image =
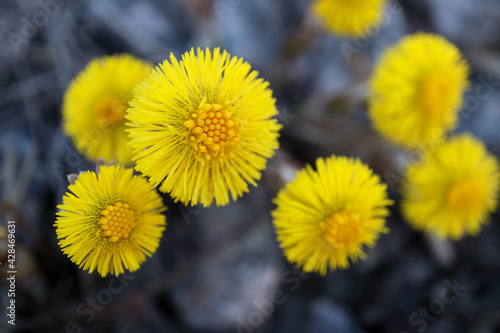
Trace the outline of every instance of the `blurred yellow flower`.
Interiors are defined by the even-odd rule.
[[[255,186],[267,161],[278,147],[278,132],[281,127],[273,117],[278,114],[268,82],[258,78],[258,72],[252,71],[248,63],[216,48],[211,53],[210,49],[187,52],[179,62],[174,55],[155,68],[152,75],[138,85],[137,91],[126,117],[130,122],[129,136],[137,169],[147,176],[155,186],[161,184],[160,190],[171,194],[174,199],[185,204],[210,206],[215,199],[217,206],[229,203],[229,195],[234,200],[248,190],[247,182]]]
[[[457,113],[462,103],[463,92],[467,88],[469,67],[457,48],[441,36],[421,33],[403,38],[397,45],[386,51],[376,67],[371,83],[372,92],[369,103],[369,113],[376,129],[393,142],[406,148],[414,148],[428,140],[437,140],[455,127],[457,119]]]
[[[467,234],[477,234],[487,219],[489,214],[497,208],[498,193],[500,181],[500,169],[497,161],[493,156],[489,155],[484,145],[468,133],[452,138],[448,141],[436,147],[435,150],[423,156],[420,163],[409,166],[407,173],[407,182],[404,188],[404,198],[402,202],[402,209],[406,218],[415,228],[456,240]]]
[[[389,214],[388,206],[393,202],[387,198],[387,187],[373,171],[357,159],[333,156],[327,159],[319,158],[316,162],[316,172],[309,165],[297,173],[296,178],[286,185],[274,200],[277,207],[272,213],[278,241],[288,260],[303,268],[305,272],[315,271],[324,275],[328,269],[346,269],[349,265],[349,259],[353,262],[365,258],[364,246],[374,246],[381,232],[385,233],[389,231],[385,224],[385,219]]]
[[[128,139],[125,130],[125,114],[135,85],[147,76],[152,67],[152,65],[130,55],[123,54],[94,59],[87,66],[71,83],[64,97],[63,112],[64,130],[72,139],[78,151],[89,159],[94,161],[101,157],[107,160],[113,159],[122,164],[131,164],[131,150],[127,143]]]
[[[376,27],[381,24],[383,11],[387,0],[316,0],[312,6],[312,11],[322,22],[325,27],[330,31],[335,34],[346,37],[363,37],[367,35],[370,28]]]
[[[102,166],[98,175],[90,171],[80,174],[74,185],[68,187],[69,192],[64,195],[62,204],[58,206],[57,219],[55,223],[57,236],[60,240],[59,244],[66,255],[81,268],[92,273],[95,269],[102,277],[109,274],[118,275],[124,272],[124,267],[131,272],[137,270],[144,261],[156,251],[166,224],[165,217],[162,213],[165,209],[160,196],[144,177],[134,176],[133,169],[126,169],[120,166]]]

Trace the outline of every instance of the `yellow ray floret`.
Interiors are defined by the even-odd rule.
[[[433,151],[423,156],[421,162],[410,166],[407,172],[407,182],[404,188],[404,199],[402,203],[403,212],[406,218],[415,228],[456,240],[467,234],[478,234],[489,215],[497,206],[500,177],[500,170],[497,160],[489,154],[482,143],[470,135],[466,134],[452,138],[439,146]]]
[[[267,161],[278,147],[278,132],[281,127],[273,117],[277,114],[274,99],[266,81],[258,78],[258,72],[252,71],[249,64],[216,48],[212,51],[192,50],[182,56],[179,62],[174,55],[154,69],[151,75],[138,85],[137,91],[126,117],[130,122],[128,130],[137,170],[146,175],[155,186],[159,184],[161,191],[170,193],[173,198],[186,204],[210,206],[215,199],[217,205],[228,204],[230,196],[234,200],[248,190],[248,183],[255,186]]]
[[[81,268],[91,273],[96,269],[101,276],[111,275],[118,275],[124,272],[124,268],[132,272],[138,269],[143,262],[156,251],[166,225],[165,216],[161,213],[165,210],[161,198],[152,186],[143,177],[133,175],[133,170],[114,165],[101,167],[98,175],[90,171],[80,174],[74,185],[70,185],[57,214],[57,219],[55,223],[57,235],[60,240],[59,244],[66,255]]]
[[[334,34],[347,37],[363,37],[369,34],[369,30],[381,25],[383,11],[387,0],[316,0],[313,4],[312,11],[322,22],[325,27]]]
[[[89,159],[94,161],[101,157],[108,161],[112,159],[122,164],[131,164],[131,150],[127,143],[128,139],[125,130],[125,113],[135,85],[147,76],[152,67],[152,65],[129,55],[123,54],[94,59],[87,66],[71,83],[64,97],[63,110],[64,130],[72,139],[78,151]]]
[[[395,46],[386,51],[377,65],[371,83],[371,92],[369,113],[376,129],[391,141],[406,148],[416,148],[430,140],[437,141],[445,134],[456,126],[457,118],[457,113],[462,104],[462,96],[469,83],[468,79],[469,67],[457,48],[441,36],[423,33],[420,33],[406,37]]]
[[[319,158],[316,162],[316,172],[309,166],[298,172],[295,178],[282,189],[274,201],[278,207],[272,213],[278,241],[288,260],[302,267],[305,272],[315,271],[325,275],[327,269],[346,269],[349,265],[349,259],[353,262],[365,258],[364,246],[374,246],[381,232],[386,233],[385,219],[389,214],[387,206],[393,203],[387,196],[387,187],[373,171],[357,159],[333,156],[327,159]]]

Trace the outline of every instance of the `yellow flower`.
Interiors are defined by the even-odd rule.
[[[325,27],[334,34],[347,37],[363,37],[367,35],[369,28],[377,27],[381,24],[383,11],[387,0],[316,0],[312,7],[312,11],[322,22]]]
[[[500,181],[500,170],[497,160],[489,154],[482,143],[470,135],[465,134],[453,138],[435,148],[435,150],[423,156],[420,163],[408,166],[407,175],[407,182],[404,188],[404,199],[402,203],[402,209],[406,218],[415,228],[436,234],[441,237],[449,237],[456,240],[467,234],[477,234],[488,217],[488,213],[493,212],[497,206],[498,193]]]
[[[162,213],[165,209],[160,196],[144,178],[133,175],[133,169],[126,169],[120,166],[102,166],[98,175],[90,171],[80,174],[74,185],[70,185],[61,205],[58,206],[57,219],[55,223],[57,235],[60,240],[59,244],[64,252],[72,261],[91,273],[96,269],[101,276],[109,274],[118,275],[124,272],[124,267],[131,272],[137,270],[144,261],[156,251],[166,224],[165,217]]]
[[[179,62],[172,53],[169,59],[158,66],[148,78],[139,84],[126,116],[131,122],[128,129],[137,169],[147,176],[155,186],[161,184],[160,190],[171,194],[174,199],[185,204],[209,206],[215,200],[218,206],[229,203],[229,194],[234,200],[248,190],[247,182],[255,186],[267,161],[278,147],[278,132],[281,127],[273,117],[277,112],[268,82],[258,78],[258,72],[252,71],[248,63],[216,48],[212,52],[208,49],[204,52],[200,50],[185,53]]]
[[[468,85],[468,77],[469,67],[457,48],[441,36],[423,33],[419,33],[405,38],[384,54],[376,67],[371,83],[372,91],[369,113],[376,129],[393,142],[406,148],[414,148],[428,140],[436,140],[456,126],[458,110],[461,106],[463,93]]]
[[[385,217],[390,214],[386,206],[392,204],[386,193],[387,187],[374,172],[357,159],[333,156],[327,159],[319,158],[316,162],[316,172],[309,165],[297,173],[296,178],[286,185],[274,200],[277,207],[272,213],[278,241],[288,260],[302,267],[305,272],[316,271],[325,274],[328,266],[332,269],[346,269],[349,265],[349,259],[353,262],[365,258],[364,246],[373,247],[381,232],[386,234]]]
[[[64,97],[63,110],[64,130],[72,139],[78,151],[89,159],[94,161],[101,157],[107,160],[113,159],[122,164],[131,164],[131,150],[127,143],[128,139],[125,130],[125,114],[135,85],[147,76],[152,67],[152,65],[130,55],[124,54],[94,59],[87,66],[71,83]]]

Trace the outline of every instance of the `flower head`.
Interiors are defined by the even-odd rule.
[[[107,160],[113,159],[122,164],[129,164],[131,160],[131,150],[127,143],[128,139],[125,130],[125,114],[135,85],[147,76],[153,65],[126,54],[93,59],[87,66],[71,83],[64,97],[63,110],[64,130],[72,139],[78,151],[91,160],[96,160],[101,157]]]
[[[372,89],[369,114],[377,130],[393,142],[407,148],[414,148],[428,139],[440,137],[455,127],[457,118],[457,113],[462,103],[462,95],[468,84],[468,66],[457,48],[441,36],[423,33],[419,33],[405,38],[385,53],[376,67],[371,83]]]
[[[387,232],[385,225],[385,217],[389,215],[387,206],[393,203],[387,198],[387,186],[366,166],[356,159],[333,156],[327,159],[319,158],[316,162],[317,172],[310,165],[297,173],[296,177],[281,190],[275,200],[277,207],[272,213],[278,240],[288,260],[300,266],[307,272],[315,271],[325,274],[328,266],[332,269],[349,267],[349,259],[354,262],[360,258],[365,259],[364,246],[374,246],[381,232]]]
[[[57,233],[63,253],[67,254],[72,261],[92,273],[95,269],[102,276],[109,274],[118,275],[124,272],[124,267],[131,272],[137,270],[144,261],[156,251],[166,224],[165,216],[161,213],[165,210],[161,198],[151,185],[142,177],[133,175],[133,169],[126,169],[120,166],[102,166],[98,175],[90,171],[80,174],[74,185],[69,186],[69,192],[63,198],[63,203],[58,206],[59,210],[55,224]]]
[[[160,190],[171,194],[173,198],[186,204],[208,206],[215,200],[218,206],[229,203],[229,194],[234,200],[248,190],[247,182],[255,186],[267,161],[278,147],[278,131],[280,127],[276,120],[270,118],[277,114],[274,99],[266,81],[258,78],[258,72],[252,71],[248,63],[216,48],[213,52],[209,50],[185,53],[179,62],[174,55],[158,66],[148,78],[138,85],[137,92],[128,111],[130,144],[133,150],[136,169],[147,175],[155,186],[161,184]]]
[[[484,145],[470,135],[465,134],[453,138],[435,148],[435,150],[423,156],[420,163],[410,165],[407,171],[407,182],[404,188],[404,199],[402,203],[402,209],[406,218],[415,228],[436,234],[441,237],[449,237],[455,240],[460,238],[466,234],[477,234],[487,219],[488,214],[496,210],[500,180],[500,169],[497,161],[493,156],[489,155]]]
[[[361,37],[366,36],[370,28],[378,26],[382,21],[383,10],[387,0],[316,0],[311,8],[313,12],[323,23],[328,30],[335,34],[347,37]]]

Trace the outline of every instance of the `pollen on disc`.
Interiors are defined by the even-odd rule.
[[[110,242],[116,242],[123,238],[128,238],[129,234],[135,225],[135,216],[134,211],[130,209],[128,204],[120,202],[117,202],[112,205],[108,205],[106,208],[101,211],[101,217],[99,221],[104,235],[107,236]]]

